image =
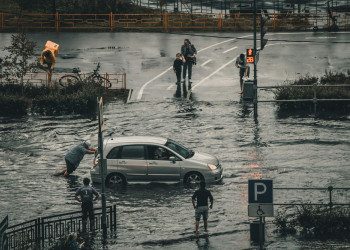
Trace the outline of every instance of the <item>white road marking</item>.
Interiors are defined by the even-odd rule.
[[[193,90],[198,86],[215,74],[224,68],[231,63],[232,63],[237,59],[235,58],[239,56],[237,55],[236,57],[223,65],[206,77],[200,81],[195,85],[192,87],[192,91]],[[292,44],[296,44],[291,42],[289,43],[285,42],[287,43],[278,43],[266,45],[265,47],[276,45]],[[310,43],[308,42],[300,42],[303,43]]]
[[[144,84],[141,88],[138,94],[137,100],[140,100],[142,98],[143,92],[146,86],[163,75],[173,68],[173,66],[169,67],[169,68],[158,75]]]
[[[197,53],[199,53],[203,51],[218,45],[229,42],[237,39],[235,38],[227,40],[226,40],[222,42],[214,44],[202,49],[197,51]]]
[[[171,84],[167,89],[167,90],[171,90],[175,85],[176,87],[176,84]]]
[[[335,39],[338,37],[320,37],[314,36],[316,37],[305,37],[305,39]]]
[[[234,47],[232,48],[227,50],[222,53],[224,54],[237,48],[238,47]]]
[[[268,44],[264,46],[267,47],[275,45],[285,45],[290,44],[295,45],[304,44],[308,44],[311,42],[298,42],[297,44],[293,42],[281,42],[283,43]]]
[[[195,85],[192,87],[192,91],[193,90],[198,86],[208,79],[212,76],[216,74],[218,72],[224,68],[228,65],[232,63],[236,60],[236,58],[238,55],[233,59],[231,60],[220,67],[215,71],[213,72],[209,75],[200,81]]]
[[[140,100],[142,98],[143,92],[147,85],[148,85],[152,82],[160,77],[166,73],[171,69],[172,69],[172,66],[158,75],[144,84],[139,91],[137,98],[137,100]],[[197,51],[197,53],[199,53],[203,51],[218,45],[232,41],[237,39],[235,38],[231,39],[230,39],[214,44],[202,49]],[[241,38],[250,37],[254,35],[248,35],[246,36],[239,37],[237,38]]]
[[[206,61],[201,65],[203,67],[204,66],[211,61],[213,60],[211,59],[210,59]]]

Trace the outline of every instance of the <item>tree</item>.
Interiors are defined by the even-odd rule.
[[[12,35],[11,40],[11,45],[3,49],[9,53],[6,57],[3,64],[5,69],[4,72],[7,77],[8,81],[18,82],[18,80],[22,86],[24,83],[24,77],[28,72],[32,72],[37,66],[37,62],[31,61],[31,58],[34,54],[34,49],[36,45],[34,41],[32,41],[27,37],[26,33],[20,33]]]

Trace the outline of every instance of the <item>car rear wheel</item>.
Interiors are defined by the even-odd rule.
[[[196,172],[192,172],[188,174],[187,173],[185,180],[185,184],[190,185],[199,185],[200,182],[205,180],[204,179],[203,177],[200,173]]]
[[[118,174],[114,173],[116,174],[112,174],[107,177],[106,182],[106,186],[110,188],[121,186],[125,185],[126,183],[124,176],[120,175],[122,174]]]

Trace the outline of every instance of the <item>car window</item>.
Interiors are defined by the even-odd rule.
[[[171,156],[175,156],[174,154],[165,148],[164,147],[156,146],[148,146],[148,159],[157,160],[169,160],[170,155]]]
[[[165,145],[166,146],[171,149],[173,150],[182,156],[182,157],[187,158],[191,157],[191,150],[190,150],[176,142],[169,139]]]
[[[120,149],[122,148],[120,147],[115,147],[108,153],[107,158],[108,159],[118,159]]]
[[[144,146],[142,145],[132,145],[128,146],[123,146],[121,151],[120,158],[121,159],[134,159],[141,160],[145,159]]]

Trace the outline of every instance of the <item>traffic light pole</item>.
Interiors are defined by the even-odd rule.
[[[254,83],[253,87],[254,91],[254,97],[253,101],[254,105],[254,118],[257,119],[257,111],[258,113],[257,106],[257,69],[256,60],[254,60]],[[256,1],[258,0],[254,0],[254,18],[253,22],[254,26],[254,53],[255,53],[254,57],[255,57],[257,49],[256,41],[257,39],[257,34],[256,36],[257,30],[257,26],[256,22],[257,10]]]
[[[101,100],[97,98],[98,108],[98,121],[99,125],[98,138],[98,145],[100,156],[99,164],[100,170],[102,189],[101,200],[102,206],[102,210],[101,225],[103,232],[103,239],[105,240],[107,237],[107,225],[106,206],[105,187],[105,183],[106,163],[104,158],[103,149],[103,131],[104,127],[103,114],[103,100],[101,96]]]

